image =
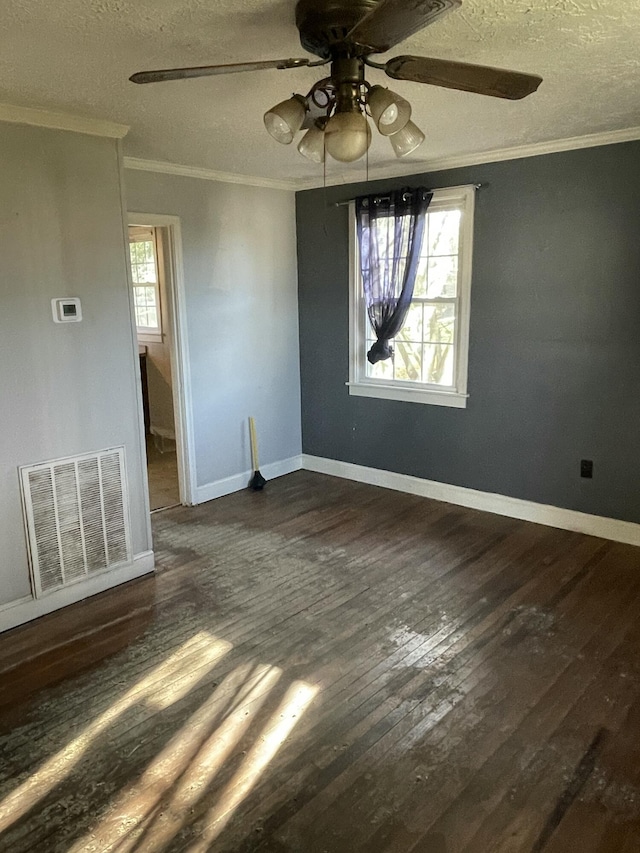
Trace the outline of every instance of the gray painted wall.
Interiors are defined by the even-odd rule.
[[[125,444],[131,502],[134,554],[149,549],[140,436],[136,363],[127,279],[117,147],[116,141],[65,132],[2,124],[0,136],[0,296],[0,436],[0,605],[30,595],[30,589],[17,466]],[[82,299],[83,322],[57,326],[52,319],[50,300],[58,296],[76,296]]]
[[[640,143],[629,143],[391,180],[303,192],[297,194],[303,443],[305,453],[640,523]],[[421,183],[433,188],[472,183],[486,184],[477,194],[471,315],[468,409],[460,410],[410,403],[350,397],[344,383],[348,380],[348,208],[332,206],[332,202],[368,192]],[[579,459],[594,459],[594,479],[579,478]]]
[[[126,174],[127,205],[130,212],[177,215],[181,218],[197,477],[199,487],[245,472],[250,468],[247,420],[251,414],[257,419],[261,466],[298,455],[301,449],[294,196],[289,192],[214,182],[200,179],[129,170]]]

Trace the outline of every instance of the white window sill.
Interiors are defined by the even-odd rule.
[[[466,408],[468,395],[453,391],[445,391],[389,385],[362,383],[347,383],[350,395],[418,403],[457,408]]]

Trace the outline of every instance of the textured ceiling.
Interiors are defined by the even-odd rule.
[[[128,155],[239,174],[279,179],[322,179],[322,168],[305,161],[292,146],[281,146],[267,135],[261,120],[265,110],[294,91],[306,92],[325,72],[323,68],[257,72],[143,86],[128,83],[128,75],[141,69],[303,56],[294,22],[295,0],[1,0],[0,5],[0,101],[80,114],[131,125],[124,149]],[[411,160],[411,164],[640,125],[640,0],[465,0],[462,8],[410,38],[388,54],[415,53],[517,69],[542,75],[545,81],[537,93],[518,103],[387,79],[383,73],[369,68],[367,76],[371,83],[387,83],[411,101],[414,119],[428,138]],[[369,160],[371,169],[397,164],[387,141],[375,134]],[[343,166],[328,160],[327,171],[361,178],[363,163]]]

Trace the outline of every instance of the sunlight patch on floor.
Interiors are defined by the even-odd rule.
[[[208,787],[221,769],[231,753],[248,730],[281,675],[281,671],[277,668],[261,667],[250,678],[255,683],[242,704],[238,704],[206,741],[179,779],[174,774],[173,781],[177,783],[167,802],[163,802],[157,818],[131,848],[125,845],[117,848],[118,853],[135,849],[136,853],[155,853],[164,849],[190,818],[194,806],[206,793]],[[112,846],[101,846],[99,851],[112,851]],[[72,853],[80,853],[80,849],[73,848]]]
[[[205,853],[213,841],[221,834],[234,812],[250,792],[291,732],[317,693],[319,688],[304,682],[296,681],[290,687],[280,705],[273,714],[239,768],[222,792],[216,804],[205,817],[205,828],[196,842],[187,848],[187,853]],[[150,847],[146,853],[151,853]]]
[[[137,782],[125,790],[110,807],[108,812],[95,829],[69,849],[69,853],[91,851],[127,853],[131,850],[161,850],[163,842],[169,840],[182,825],[186,809],[201,796],[257,713],[282,673],[276,668],[243,664],[230,673],[207,700],[185,723],[164,748],[152,761]],[[168,794],[171,802],[158,813],[158,804]],[[235,708],[217,725],[218,718],[228,712],[228,705],[235,702]],[[176,830],[173,817],[181,815]],[[237,694],[243,699],[237,703]]]
[[[4,831],[52,791],[79,763],[87,754],[97,737],[114,725],[123,714],[135,706],[144,702],[157,703],[156,707],[167,708],[188,693],[233,647],[230,643],[216,638],[204,630],[190,639],[125,693],[79,735],[46,762],[0,803],[0,832]]]

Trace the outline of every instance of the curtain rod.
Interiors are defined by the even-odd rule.
[[[450,190],[459,188],[461,186],[470,186],[477,190],[481,189],[483,187],[487,184],[477,183],[475,184],[460,185],[457,187],[438,187],[433,190]],[[337,207],[341,206],[345,206],[350,204],[357,199],[354,198],[352,199],[348,199],[333,203],[333,206]],[[377,197],[383,200],[387,200],[391,197],[387,195],[381,194]]]

